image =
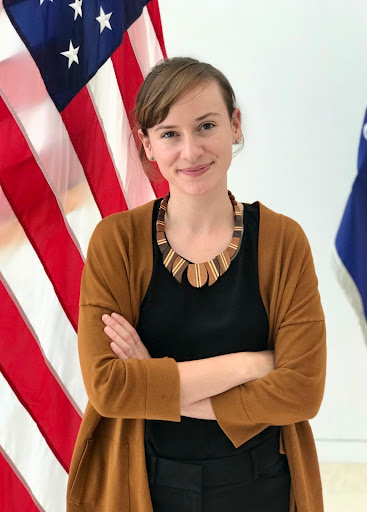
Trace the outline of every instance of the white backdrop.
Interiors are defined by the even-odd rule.
[[[337,280],[332,264],[335,237],[357,170],[357,155],[360,133],[367,103],[367,5],[365,0],[277,0],[209,0],[177,2],[160,0],[161,17],[168,56],[190,56],[217,66],[228,77],[235,91],[242,116],[245,147],[233,161],[228,174],[228,187],[239,201],[250,202],[259,200],[267,206],[297,220],[306,232],[312,248],[327,325],[328,366],[324,400],[319,413],[311,422],[321,461],[367,462],[367,345],[355,314]]]

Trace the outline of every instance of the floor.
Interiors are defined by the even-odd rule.
[[[320,462],[320,468],[323,487],[325,512],[367,512],[367,464],[357,463]]]

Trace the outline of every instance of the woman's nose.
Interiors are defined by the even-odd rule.
[[[181,158],[191,164],[197,163],[199,158],[204,152],[201,142],[192,136],[186,136],[182,138],[181,149]]]

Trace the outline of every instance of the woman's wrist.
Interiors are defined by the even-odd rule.
[[[241,376],[243,383],[245,383],[256,379],[257,377],[256,370],[257,366],[256,355],[255,357],[256,352],[240,352],[239,355],[239,361]]]
[[[199,419],[214,420],[216,419],[211,403],[210,397],[190,404],[186,406],[181,407],[181,416],[184,416]]]
[[[274,369],[274,350],[263,350],[265,351],[249,352],[241,352],[240,362],[242,369],[242,373],[243,383],[249,382],[255,380],[265,377],[268,373]]]

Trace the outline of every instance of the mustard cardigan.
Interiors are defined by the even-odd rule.
[[[79,310],[78,349],[84,383],[89,400],[80,427],[70,467],[67,490],[67,512],[153,512],[145,463],[144,428],[145,418],[180,422],[180,382],[177,362],[171,357],[120,360],[113,353],[101,318],[104,313],[118,312],[135,327],[138,322],[140,306],[148,287],[153,267],[152,214],[155,199],[144,205],[105,217],[96,227],[91,238],[82,277]],[[270,425],[281,425],[280,452],[287,454],[291,475],[290,512],[323,512],[322,488],[318,460],[312,431],[308,420],[318,413],[324,393],[326,366],[326,337],[325,322],[310,245],[302,228],[295,220],[271,210],[259,202],[260,210],[258,261],[260,292],[269,320],[268,348],[275,350],[275,368],[263,378],[240,385],[210,398],[219,425],[236,448]]]

